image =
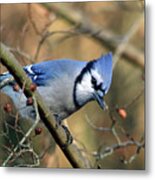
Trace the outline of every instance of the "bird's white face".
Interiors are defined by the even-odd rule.
[[[82,105],[91,100],[96,100],[103,109],[103,102],[102,104],[104,94],[104,90],[102,89],[103,79],[99,73],[95,70],[93,69],[89,71],[87,71],[85,72],[82,77],[81,81],[77,82],[76,89],[76,94],[79,106],[80,105]]]
[[[90,94],[94,92],[94,88],[93,88],[91,80],[92,78],[89,72],[88,72],[84,74],[82,80],[82,81],[77,83],[77,92],[82,95],[83,94]]]
[[[98,73],[99,72],[93,69],[91,71],[91,77],[92,79],[91,80],[92,86],[96,93],[97,92],[102,98],[104,95],[104,91],[106,90],[103,89],[103,85],[104,81],[102,76]]]

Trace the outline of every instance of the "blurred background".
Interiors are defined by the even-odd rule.
[[[145,133],[144,112],[144,13],[144,2],[140,0],[136,1],[87,2],[65,3],[19,4],[5,4],[1,5],[0,32],[1,41],[7,45],[22,65],[25,65],[42,61],[65,58],[90,61],[110,51],[113,52],[114,67],[112,84],[110,90],[105,98],[110,109],[106,111],[102,111],[96,102],[91,102],[75,113],[66,120],[74,139],[80,150],[88,160],[94,163],[96,167],[104,169],[145,169],[144,146]],[[39,123],[37,128],[33,130],[25,143],[16,151],[11,159],[6,164],[6,166],[47,167],[62,168],[71,168],[71,166],[42,123]],[[32,125],[32,121],[20,119],[10,99],[0,92],[0,164],[2,165],[27,131]],[[0,63],[0,69],[1,73],[8,71]],[[6,109],[6,104],[11,105],[10,110]]]

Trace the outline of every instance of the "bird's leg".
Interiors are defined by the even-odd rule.
[[[73,138],[69,130],[68,131],[68,127],[66,127],[66,126],[62,124],[62,120],[60,119],[58,114],[54,114],[54,116],[56,120],[56,129],[60,126],[64,129],[66,136],[66,142],[63,146],[64,149],[73,142]]]
[[[73,140],[73,138],[70,132],[66,126],[64,125],[62,125],[63,130],[64,129],[66,136],[66,142],[63,146],[64,149],[71,144],[72,144]]]

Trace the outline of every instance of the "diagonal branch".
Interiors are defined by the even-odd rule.
[[[57,124],[52,115],[50,111],[46,106],[37,90],[33,92],[30,90],[30,86],[33,82],[28,78],[23,69],[14,56],[9,50],[3,43],[0,43],[0,60],[3,65],[6,66],[10,73],[13,75],[15,79],[18,83],[21,88],[23,87],[23,83],[25,82],[24,94],[28,97],[34,97],[36,100],[40,117],[42,121],[45,125],[63,152],[70,163],[74,168],[90,168],[92,167],[91,163],[88,163],[88,160],[83,156],[78,148],[75,144],[71,144],[65,148],[64,149],[64,144],[66,144],[66,134],[64,130],[61,126],[56,127]]]
[[[121,42],[116,39],[116,35],[112,32],[110,30],[106,30],[101,27],[98,26],[94,23],[88,18],[81,15],[80,12],[74,10],[70,8],[68,8],[54,4],[43,3],[42,6],[46,8],[49,11],[55,12],[57,16],[63,19],[72,25],[78,25],[77,31],[82,34],[90,35],[90,37],[111,50],[115,51],[115,50],[119,45],[120,43]],[[134,47],[133,45],[127,44],[125,49],[122,53],[122,57],[126,60],[143,69],[144,67],[144,56],[142,52]]]
[[[19,148],[19,147],[23,145],[23,144],[30,135],[31,133],[37,125],[40,119],[38,110],[36,100],[37,99],[33,98],[34,100],[34,106],[36,113],[37,116],[36,117],[35,121],[31,127],[20,141],[15,147],[13,150],[6,159],[3,163],[2,166],[6,166],[9,161],[10,159],[11,161],[11,159]]]
[[[114,60],[113,64],[113,68],[114,68],[117,62],[120,58],[120,57],[126,49],[129,43],[129,41],[138,30],[140,26],[143,19],[143,14],[139,17],[138,18],[129,29],[122,41],[115,50]]]

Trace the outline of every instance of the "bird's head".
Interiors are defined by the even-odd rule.
[[[88,62],[81,72],[78,76],[75,83],[74,92],[74,100],[76,105],[80,107],[84,105],[86,103],[92,100],[96,100],[102,109],[106,109],[106,105],[103,99],[104,96],[108,91],[110,87],[112,78],[112,53],[107,53],[109,54],[103,55],[99,58],[93,61]]]

